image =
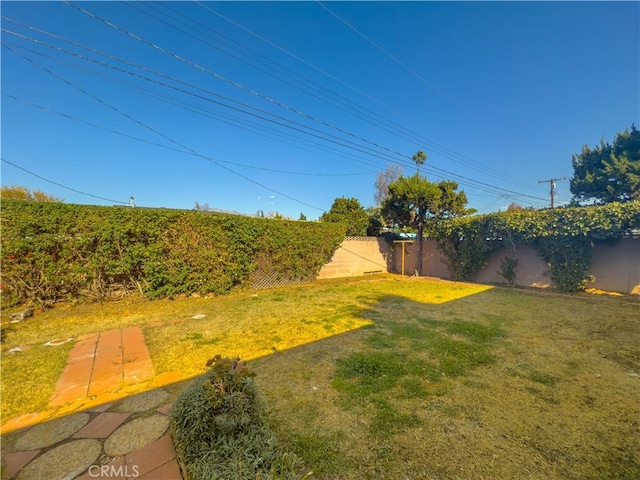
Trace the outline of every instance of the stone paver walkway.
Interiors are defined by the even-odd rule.
[[[92,479],[183,480],[169,431],[168,411],[171,404],[167,402],[169,395],[165,390],[160,388],[105,405],[63,417],[10,433],[3,437],[3,480],[87,480]]]
[[[171,405],[168,392],[162,386],[182,380],[179,374],[172,373],[155,376],[142,330],[138,326],[81,336],[70,352],[68,362],[58,382],[47,412],[28,414],[6,422],[2,427],[2,444],[3,480],[87,480],[92,479],[183,480],[169,431],[169,409]],[[128,397],[133,389],[139,391],[141,382],[149,391]]]

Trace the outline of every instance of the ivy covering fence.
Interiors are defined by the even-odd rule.
[[[543,210],[520,210],[446,220],[431,225],[428,235],[436,240],[450,273],[455,280],[472,280],[487,263],[490,257],[498,251],[505,249],[509,251],[500,273],[511,283],[516,274],[517,260],[516,244],[529,244],[535,246],[549,266],[553,287],[560,291],[573,292],[583,289],[591,279],[590,270],[594,243],[618,240],[635,229],[640,229],[640,201],[613,203],[607,205]]]
[[[30,302],[45,305],[65,300],[121,296],[136,290],[151,298],[168,297],[179,294],[226,294],[234,288],[247,285],[253,272],[266,269],[290,281],[311,280],[330,258],[345,236],[345,226],[340,224],[286,221],[178,210],[87,206],[58,203],[3,201],[1,210],[2,270],[2,306],[7,307]]]

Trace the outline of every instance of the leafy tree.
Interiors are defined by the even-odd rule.
[[[299,221],[307,221],[307,217],[301,212],[299,219]]]
[[[402,166],[397,164],[390,164],[384,172],[379,172],[377,175],[375,184],[374,199],[377,205],[382,205],[388,194],[388,188],[389,184],[397,180],[402,174]]]
[[[386,223],[382,215],[381,207],[375,206],[377,207],[367,207],[366,211],[369,218],[369,223],[367,229],[367,236],[378,236]]]
[[[570,180],[570,190],[574,196],[574,203],[591,202],[598,204],[604,204],[614,202],[623,202],[640,199],[640,133],[633,124],[631,129],[617,134],[612,145],[602,140],[600,144],[593,149],[584,144],[581,154],[573,154],[572,161],[575,175]]]
[[[417,269],[418,275],[423,275],[422,266],[423,236],[427,222],[473,213],[466,209],[467,199],[465,191],[457,192],[458,184],[452,181],[431,182],[417,174],[411,177],[402,177],[389,185],[389,195],[382,208],[382,215],[398,227],[411,226],[417,233]]]
[[[367,213],[360,203],[356,198],[349,198],[342,197],[335,199],[330,210],[322,214],[319,221],[337,223],[343,223],[347,225],[346,236],[362,236],[366,235],[369,224],[369,217]]]
[[[0,189],[0,198],[3,200],[20,200],[44,202],[62,202],[65,200],[62,199],[38,190],[31,190],[23,186],[2,186]]]

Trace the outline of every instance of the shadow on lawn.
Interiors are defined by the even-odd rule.
[[[594,313],[593,319],[570,313],[582,299],[530,297],[502,289],[463,297],[444,303],[416,301],[404,295],[373,295],[368,298],[353,298],[359,307],[356,316],[372,322],[367,326],[266,356],[251,362],[258,374],[257,381],[266,398],[272,427],[290,450],[306,460],[320,478],[455,478],[462,470],[475,473],[467,478],[519,478],[525,474],[532,478],[638,478],[640,461],[637,456],[637,404],[633,403],[634,380],[615,363],[600,360],[589,352],[590,330],[587,321],[605,321]],[[558,307],[566,300],[568,317],[539,311],[544,307]],[[582,327],[581,337],[561,338],[553,332]],[[600,387],[593,383],[593,367],[604,373],[598,375]],[[611,403],[619,406],[615,411],[608,407]]]
[[[555,317],[545,317],[541,307],[560,306],[561,298],[524,295],[509,290],[461,284],[441,285],[407,279],[390,285],[372,281],[367,289],[359,290],[346,302],[327,308],[326,326],[343,324],[342,319],[353,320],[354,328],[338,332],[325,328],[324,337],[253,358],[249,364],[257,373],[256,381],[265,400],[268,421],[286,448],[303,458],[316,473],[315,478],[396,478],[393,473],[410,478],[453,478],[462,467],[486,478],[516,478],[525,475],[545,479],[560,472],[567,478],[586,478],[599,471],[599,478],[636,478],[640,463],[632,453],[637,443],[629,412],[604,408],[607,400],[622,406],[612,387],[610,398],[590,384],[588,393],[583,392],[586,377],[575,368],[560,375],[549,370],[552,359],[537,351],[522,353],[529,345],[512,346],[524,340],[511,337],[511,326],[535,319],[535,339],[548,334],[555,350],[562,338],[552,337]],[[222,351],[223,343],[209,344],[197,337],[207,359]],[[174,399],[189,381],[165,387]],[[584,349],[576,355],[565,360],[579,366]],[[274,331],[271,337],[286,340],[281,333]],[[610,379],[603,374],[597,381],[603,383]],[[577,317],[581,325],[588,320]],[[307,325],[301,316],[300,325]]]

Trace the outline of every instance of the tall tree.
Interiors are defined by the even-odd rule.
[[[574,203],[592,202],[599,204],[640,200],[640,132],[633,124],[631,128],[617,134],[612,145],[602,139],[601,144],[592,149],[584,144],[581,154],[573,154],[572,159],[574,174],[570,182],[570,190],[573,195]]]
[[[374,194],[374,200],[377,205],[382,205],[388,194],[388,188],[389,184],[397,180],[402,174],[402,166],[397,164],[390,164],[384,172],[379,172],[376,178]]]
[[[31,190],[24,186],[7,185],[0,187],[0,198],[3,200],[20,200],[46,202],[63,202],[64,200],[53,195],[47,194],[39,190]]]
[[[425,163],[428,157],[423,151],[418,151],[417,153],[413,155],[412,160],[416,163],[417,167],[417,175],[420,176],[420,166],[424,163]]]
[[[423,274],[422,260],[423,256],[423,244],[424,230],[427,222],[471,213],[474,211],[466,209],[467,199],[464,191],[457,192],[458,184],[452,181],[443,181],[436,183],[431,182],[417,174],[410,177],[401,177],[395,182],[389,185],[389,195],[383,204],[382,211],[383,216],[399,227],[409,226],[416,230],[417,244],[417,272],[419,276]]]
[[[380,206],[371,206],[366,208],[366,211],[369,218],[369,223],[366,232],[367,236],[376,236],[380,235],[382,229],[386,224],[382,214]]]
[[[335,199],[330,210],[322,214],[319,221],[338,223],[343,223],[347,225],[347,230],[346,235],[351,236],[366,236],[369,223],[369,217],[367,213],[360,203],[356,198],[349,198],[342,197]]]

